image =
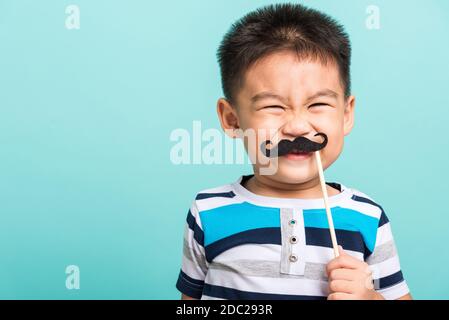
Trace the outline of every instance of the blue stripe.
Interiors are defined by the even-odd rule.
[[[380,227],[384,225],[389,222],[389,220],[384,211],[383,210],[380,218],[378,227]]]
[[[383,209],[380,205],[373,201],[367,198],[355,195],[354,195],[350,198],[355,201],[356,201],[370,204],[377,207],[381,210],[381,214],[379,224],[378,226],[380,227],[389,221]]]
[[[205,283],[203,294],[208,296],[213,297],[232,300],[326,300],[328,297],[322,296],[291,295],[276,294],[253,292],[243,291],[231,288],[220,286],[212,285]]]
[[[217,241],[205,247],[205,251],[206,259],[209,263],[217,256],[223,252],[239,245],[246,244],[274,244],[281,245],[281,232],[279,227],[274,228],[267,228],[253,229],[241,232]]]
[[[233,191],[229,191],[231,192],[213,193],[201,193],[197,194],[196,199],[197,200],[208,199],[206,198],[221,197],[231,198],[235,197],[235,195]]]
[[[203,231],[196,222],[196,220],[194,216],[192,214],[190,210],[188,212],[187,218],[186,220],[189,227],[194,233],[194,239],[202,246],[204,246],[204,233]]]
[[[373,217],[351,209],[339,207],[332,207],[331,210],[335,229],[350,231],[360,232],[366,244],[366,246],[372,253],[375,245],[379,220]],[[322,228],[328,228],[329,226],[325,209],[309,209],[304,211],[304,223],[305,227]]]
[[[274,228],[264,228],[247,230],[224,238],[214,242],[205,247],[206,260],[210,263],[217,256],[225,251],[237,246],[245,244],[267,244],[282,245],[281,230],[279,226]],[[338,230],[337,228],[336,233],[338,243],[343,246],[344,249],[362,253],[366,257],[372,253],[366,246],[360,233],[356,231]],[[305,227],[306,245],[332,248],[332,243],[329,230],[328,228],[321,228]]]
[[[181,292],[186,295],[196,299],[200,299],[202,295],[204,283],[204,281],[197,280],[190,277],[181,270],[176,284],[176,288]]]
[[[200,212],[200,216],[205,234],[204,244],[206,246],[216,241],[241,232],[253,229],[265,228],[280,227],[280,209],[253,205],[247,202],[234,204],[223,206],[213,209],[202,211]]]
[[[355,195],[354,194],[351,198],[356,201],[366,203],[368,203],[375,206],[379,208],[383,211],[380,205],[379,205],[370,199],[363,197]]]
[[[200,216],[204,231],[204,246],[207,246],[214,242],[251,229],[270,228],[280,227],[280,209],[276,208],[259,206],[246,202],[228,205],[200,212]],[[338,230],[360,232],[367,249],[372,253],[375,245],[379,220],[370,216],[348,208],[336,207],[331,208],[335,228]],[[328,224],[327,217],[325,209],[306,209],[304,212],[304,223],[305,227],[328,229]]]
[[[403,276],[402,271],[399,271],[395,273],[385,277],[375,280],[374,280],[376,285],[377,283],[376,289],[384,289],[390,287],[399,283],[403,281],[404,280]]]

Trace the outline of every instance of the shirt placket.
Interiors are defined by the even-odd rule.
[[[281,208],[280,216],[281,220],[281,238],[282,243],[281,254],[281,265],[280,272],[284,274],[300,275],[304,275],[305,267],[305,253],[306,247],[305,234],[303,210],[299,208]]]

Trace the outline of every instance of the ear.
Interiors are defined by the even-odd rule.
[[[354,117],[355,101],[355,97],[353,96],[349,96],[346,100],[345,104],[344,115],[344,136],[348,135],[351,131],[354,125]]]
[[[220,122],[221,126],[227,135],[232,138],[236,138],[238,136],[233,131],[240,128],[236,109],[229,103],[229,101],[224,98],[220,98],[217,102],[217,112]]]

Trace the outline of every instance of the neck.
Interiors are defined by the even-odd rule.
[[[306,182],[294,184],[281,182],[271,179],[267,176],[262,176],[256,174],[245,183],[244,187],[256,194],[264,196],[280,198],[289,198],[310,199],[323,198],[319,177],[316,177]],[[328,185],[326,185],[328,196],[332,196],[340,193],[340,191]]]

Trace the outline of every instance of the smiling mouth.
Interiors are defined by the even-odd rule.
[[[305,152],[301,151],[301,152],[296,149],[293,149],[288,153],[283,156],[285,159],[293,161],[303,161],[309,159],[311,156],[312,152]]]
[[[288,153],[288,154],[301,155],[306,155],[310,154],[310,152],[306,152],[300,151],[296,149],[293,149],[293,150]]]

